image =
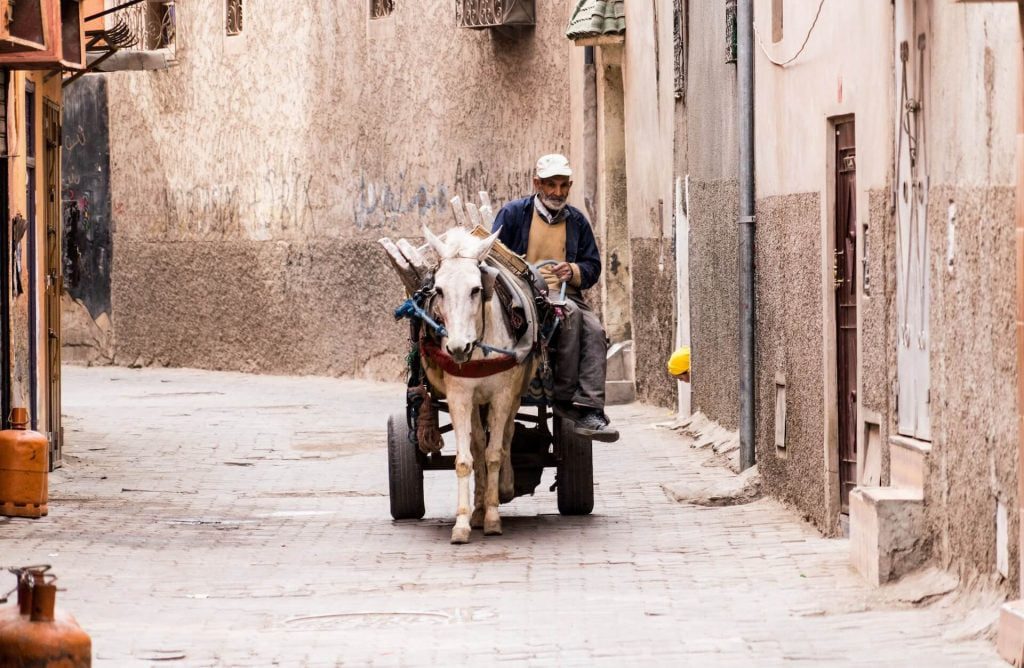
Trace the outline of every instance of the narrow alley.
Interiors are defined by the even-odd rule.
[[[941,597],[922,608],[900,598],[905,582],[872,590],[852,571],[847,540],[827,538],[773,499],[714,509],[670,502],[661,485],[731,475],[722,468],[703,466],[706,454],[690,447],[690,439],[655,424],[669,418],[667,411],[634,404],[610,409],[624,436],[619,444],[595,444],[596,509],[590,517],[560,517],[547,473],[536,496],[520,498],[505,508],[505,536],[485,538],[475,531],[470,545],[452,546],[448,540],[455,500],[455,474],[427,473],[427,516],[423,521],[391,522],[388,511],[385,423],[387,413],[403,409],[402,385],[311,377],[277,377],[188,370],[67,367],[65,371],[65,465],[50,477],[50,516],[38,520],[0,519],[4,565],[51,562],[61,579],[60,607],[73,613],[93,637],[95,663],[109,666],[482,665],[505,661],[528,665],[584,665],[763,666],[792,662],[882,666],[1001,665],[985,632],[1000,602]]]

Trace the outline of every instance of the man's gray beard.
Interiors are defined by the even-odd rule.
[[[558,214],[565,206],[568,200],[551,200],[543,196],[540,196],[540,200],[545,207],[552,214]]]

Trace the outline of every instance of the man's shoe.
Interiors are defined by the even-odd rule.
[[[602,410],[598,409],[591,409],[584,413],[580,418],[575,421],[575,426],[574,430],[577,435],[586,437],[603,442],[616,442],[619,438],[619,431],[609,426],[609,420]]]

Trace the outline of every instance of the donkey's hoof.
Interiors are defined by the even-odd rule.
[[[486,517],[484,523],[484,533],[486,536],[499,535],[503,534],[502,527],[502,522],[500,517],[496,513],[491,517]]]
[[[484,526],[484,522],[485,512],[483,508],[478,508],[473,511],[470,521],[470,525],[472,529],[482,529]]]
[[[466,544],[470,542],[471,528],[469,527],[463,527],[457,526],[452,529],[451,542],[453,544]]]

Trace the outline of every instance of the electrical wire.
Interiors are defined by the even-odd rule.
[[[780,67],[784,67],[794,61],[800,56],[807,44],[818,22],[825,0],[820,0],[814,19],[798,51],[791,57],[784,61],[777,61],[769,54],[761,38],[758,30],[756,24],[753,26],[754,32],[758,45],[768,60],[773,64]]]

